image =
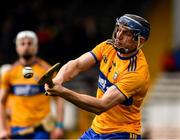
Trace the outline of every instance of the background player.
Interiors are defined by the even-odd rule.
[[[36,35],[33,31],[22,31],[17,34],[16,39],[16,49],[19,59],[13,64],[11,69],[2,77],[0,100],[0,137],[8,137],[9,134],[6,128],[5,122],[5,106],[8,96],[12,94],[11,101],[11,134],[14,134],[24,129],[27,129],[28,127],[37,126],[34,132],[26,135],[13,137],[17,139],[21,138],[26,139],[46,139],[50,138],[50,126],[47,126],[47,124],[51,124],[53,122],[49,122],[51,109],[50,111],[50,97],[44,96],[43,91],[44,93],[44,87],[36,84],[38,80],[42,75],[42,74],[50,68],[49,64],[36,56],[38,51],[38,39]],[[63,102],[61,98],[57,99],[57,109],[58,115],[56,119],[56,126],[52,132],[52,138],[61,138],[63,135]],[[34,76],[30,79],[26,79],[23,77],[22,70],[24,66],[31,66],[34,72]]]
[[[117,19],[116,26],[111,40],[104,41],[98,45],[91,51],[84,54],[78,58],[70,61],[61,68],[57,75],[53,80],[54,84],[55,84],[54,88],[49,88],[47,84],[45,84],[45,88],[51,96],[59,96],[73,103],[79,107],[93,113],[97,114],[94,119],[91,128],[84,133],[81,138],[84,139],[100,139],[98,138],[105,139],[109,138],[116,139],[120,139],[141,138],[141,107],[149,86],[149,74],[148,65],[146,61],[145,57],[141,49],[140,49],[148,39],[150,31],[150,25],[147,20],[139,16],[130,14],[126,14]],[[64,87],[63,83],[72,79],[82,71],[84,71],[95,65],[96,63],[100,63],[100,71],[98,83],[97,96],[96,98],[87,95],[81,94]]]

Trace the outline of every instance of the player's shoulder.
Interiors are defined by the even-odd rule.
[[[145,57],[144,52],[143,54],[142,50],[139,50],[137,54],[129,59],[129,64],[127,69],[128,71],[129,72],[133,75],[140,75],[144,76],[143,75],[145,76],[147,76],[145,75],[149,73],[149,69],[148,64]]]
[[[142,50],[140,49],[138,54],[137,55],[137,56],[139,60],[138,62],[140,63],[139,66],[140,64],[144,65],[148,65],[146,58]]]
[[[0,68],[0,76],[1,76],[7,73],[11,73],[10,72],[12,68],[12,64],[3,64]]]
[[[114,50],[114,43],[112,39],[108,39],[104,42],[106,47],[105,48],[105,49],[110,51],[113,50]]]
[[[41,58],[37,58],[36,62],[36,66],[37,65],[42,68],[46,70],[48,70],[51,66],[49,63]]]
[[[18,69],[19,66],[21,66],[20,62],[18,60],[16,61],[13,63],[12,63],[10,68],[9,71],[12,71]]]
[[[109,45],[113,45],[114,44],[112,39],[108,39],[104,42]]]

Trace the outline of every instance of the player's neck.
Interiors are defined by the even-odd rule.
[[[33,56],[31,59],[27,60],[23,58],[20,58],[19,61],[22,65],[26,66],[30,66],[31,65],[35,62],[36,58],[36,56]]]

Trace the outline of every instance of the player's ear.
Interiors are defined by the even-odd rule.
[[[146,41],[146,39],[145,38],[141,36],[140,39],[140,44],[144,44]]]

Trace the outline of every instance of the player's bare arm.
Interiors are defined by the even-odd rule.
[[[64,87],[60,85],[57,85],[52,88],[48,88],[48,86],[46,83],[45,88],[49,93],[49,95],[54,96],[59,96],[67,100],[81,108],[87,111],[92,112],[99,115],[100,114],[106,111],[114,106],[115,106],[121,103],[126,99],[124,95],[114,86],[111,86],[105,93],[102,98],[98,99],[94,97],[87,95],[81,94]]]
[[[6,107],[6,103],[8,95],[8,91],[4,89],[1,90],[0,99],[0,138],[5,137],[7,137],[9,135],[7,131],[6,130],[6,126],[5,121],[6,123],[6,116],[5,118],[6,114],[6,110],[5,112]]]
[[[80,73],[82,71],[84,71],[88,69],[96,63],[96,62],[92,55],[88,52],[84,54],[78,58],[74,60],[72,60],[67,63],[61,68],[56,76],[53,81],[56,83],[60,83],[59,84],[70,80]]]
[[[5,119],[5,107],[8,95],[8,94],[7,90],[2,89],[1,91],[0,98],[0,117],[1,117],[0,121],[1,119],[0,124],[0,128],[5,128],[5,126],[4,121],[1,121]]]
[[[61,112],[64,112],[64,102],[62,98],[55,98],[57,97],[54,98],[57,108],[56,106],[56,111],[58,115],[57,115],[56,119],[56,123],[62,123],[62,125],[64,121],[63,116],[64,118],[64,114]],[[61,127],[56,127],[54,131],[52,131],[51,136],[52,139],[55,139],[62,138],[62,137],[64,134],[64,130],[63,125]]]

